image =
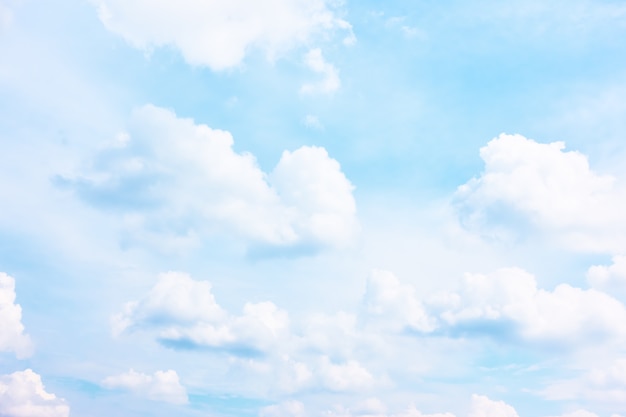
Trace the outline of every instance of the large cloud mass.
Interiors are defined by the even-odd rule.
[[[122,36],[135,47],[145,50],[162,46],[172,46],[179,49],[186,61],[193,65],[207,66],[214,70],[222,70],[239,65],[251,50],[258,49],[264,51],[270,59],[295,47],[308,43],[315,38],[326,37],[336,30],[344,31],[348,42],[353,39],[350,24],[338,17],[332,6],[339,2],[324,0],[274,0],[261,2],[246,0],[219,1],[215,0],[185,0],[176,2],[167,0],[150,1],[142,0],[93,0],[98,9],[100,19],[109,30]]]
[[[70,413],[70,409],[65,400],[57,398],[54,394],[46,392],[40,376],[28,368],[27,370],[19,372],[15,372],[9,375],[0,376],[0,416],[5,417],[68,417]]]
[[[24,327],[21,321],[22,311],[20,305],[15,304],[16,295],[15,290],[15,280],[10,276],[0,271],[0,323],[3,323],[0,327],[0,351],[14,352],[20,358],[28,356],[32,353],[33,347],[30,337],[24,333]]]
[[[502,268],[490,274],[465,274],[460,291],[436,294],[424,300],[418,299],[412,287],[402,283],[390,272],[374,271],[368,282],[368,288],[363,300],[364,318],[368,324],[375,323],[377,328],[395,332],[417,332],[426,335],[477,336],[484,335],[513,343],[533,344],[537,346],[566,348],[583,344],[610,341],[626,342],[626,331],[622,325],[626,320],[626,307],[618,300],[603,292],[593,289],[582,289],[562,283],[552,290],[538,288],[535,276],[519,268]]]
[[[463,223],[468,227],[488,236],[499,238],[512,234],[521,234],[529,230],[538,230],[554,234],[563,244],[576,249],[614,252],[620,250],[626,242],[624,238],[623,212],[626,207],[626,193],[616,186],[614,177],[599,174],[590,169],[587,158],[577,151],[564,151],[564,142],[541,144],[520,135],[501,134],[480,150],[480,154],[485,164],[484,173],[458,188],[456,195],[456,205]]]
[[[91,167],[76,175],[59,179],[59,183],[73,187],[83,199],[96,206],[116,209],[123,213],[128,233],[143,242],[158,239],[176,242],[190,238],[215,235],[241,238],[263,254],[270,248],[296,248],[310,252],[324,246],[346,245],[351,239],[357,228],[355,201],[352,194],[353,186],[343,173],[338,162],[329,157],[325,149],[318,147],[302,147],[292,152],[285,151],[273,172],[267,174],[259,168],[254,157],[248,153],[238,153],[233,150],[233,139],[230,133],[195,124],[192,120],[179,118],[171,111],[149,105],[135,110],[132,118],[129,135],[121,135],[117,141],[96,155]]]

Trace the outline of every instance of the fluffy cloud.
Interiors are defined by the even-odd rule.
[[[129,391],[137,395],[151,400],[160,401],[176,404],[184,404],[188,403],[188,399],[186,389],[180,384],[178,375],[174,370],[162,371],[156,371],[153,375],[149,375],[137,372],[131,369],[129,372],[114,376],[107,377],[102,381],[102,385],[106,388],[111,389],[120,389]]]
[[[617,256],[614,256],[612,265],[608,266],[598,265],[590,267],[587,273],[587,278],[589,283],[592,287],[600,289],[614,295],[618,295],[624,297],[626,296],[626,256],[621,255]]]
[[[468,417],[490,417],[494,416],[503,417],[519,417],[514,408],[502,401],[494,401],[485,396],[477,395],[473,395],[470,410]]]
[[[170,272],[161,275],[158,282],[142,300],[126,303],[123,312],[113,317],[112,324],[114,334],[140,329],[156,331],[158,340],[163,344],[175,348],[210,348],[228,351],[235,355],[254,356],[268,351],[288,329],[289,323],[287,312],[278,309],[272,302],[248,303],[244,306],[242,315],[236,316],[230,315],[217,304],[211,291],[211,284],[205,281],[195,281],[184,273]]]
[[[585,290],[561,283],[552,291],[538,289],[534,276],[518,268],[505,268],[488,275],[466,274],[462,292],[448,295],[439,300],[441,309],[438,315],[441,323],[454,332],[469,333],[483,333],[506,338],[519,339],[529,342],[556,344],[564,347],[572,344],[620,339],[626,336],[626,331],[621,324],[626,320],[626,307],[617,300],[602,292],[593,289]]]
[[[626,204],[626,193],[616,187],[614,177],[598,174],[591,170],[586,157],[575,151],[564,151],[565,145],[561,142],[542,144],[518,135],[501,134],[479,150],[485,165],[484,171],[480,176],[459,187],[455,196],[455,203],[462,221],[468,227],[489,236],[500,238],[511,233],[521,233],[525,230],[533,229],[553,233],[564,245],[582,250],[615,251],[626,243],[622,217]]]
[[[328,245],[344,245],[350,241],[357,229],[355,201],[352,194],[353,186],[342,172],[338,162],[329,157],[325,149],[317,147],[302,147],[292,152],[286,150],[270,175],[262,171],[251,154],[233,151],[233,139],[230,133],[195,124],[192,120],[178,118],[171,111],[149,105],[135,110],[130,126],[130,135],[124,135],[98,154],[89,168],[77,175],[57,178],[59,184],[72,187],[86,201],[96,206],[116,209],[123,214],[127,232],[136,239],[151,240],[157,235],[165,239],[183,240],[216,235],[243,238],[260,254],[279,248],[311,252]]]
[[[445,334],[454,336],[487,335],[501,340],[529,343],[539,346],[558,346],[563,348],[584,343],[597,343],[609,341],[624,341],[626,330],[622,325],[626,320],[626,307],[619,301],[603,292],[593,289],[583,289],[561,284],[551,291],[538,288],[535,276],[519,268],[504,268],[488,275],[476,274],[466,274],[460,291],[437,294],[423,301],[417,298],[412,287],[401,283],[393,274],[383,271],[374,271],[368,282],[368,288],[363,300],[364,320],[388,331],[401,332],[405,330],[434,335]]]
[[[587,371],[580,376],[572,379],[562,380],[551,383],[543,392],[544,397],[553,400],[560,400],[583,399],[595,401],[605,404],[618,404],[622,410],[626,403],[626,359],[621,358],[614,361],[607,366],[595,368]]]
[[[259,413],[260,417],[305,417],[306,415],[304,404],[298,401],[290,400],[292,401],[286,401],[282,403],[268,406],[262,408]]]
[[[363,298],[363,315],[370,325],[377,325],[399,331],[405,328],[416,331],[428,332],[434,330],[436,324],[426,312],[422,304],[417,298],[414,290],[411,286],[400,283],[399,279],[390,272],[381,270],[373,270],[369,277],[365,294]]]
[[[352,360],[339,364],[332,363],[327,357],[323,357],[319,364],[319,373],[325,387],[333,391],[355,391],[368,388],[374,385],[374,378],[367,370],[356,361]]]
[[[27,370],[6,375],[0,376],[0,415],[4,417],[68,417],[70,413],[70,408],[63,399],[59,399],[53,394],[46,392],[40,376],[28,368]]]
[[[331,64],[325,61],[322,52],[319,48],[310,50],[305,56],[304,61],[307,67],[314,72],[319,74],[322,78],[321,80],[315,83],[307,83],[302,86],[300,92],[306,94],[327,94],[332,93],[338,90],[340,86],[340,80],[338,70]]]
[[[262,3],[248,0],[234,0],[226,2],[214,0],[187,0],[175,2],[165,0],[153,1],[131,0],[92,0],[97,7],[100,19],[109,30],[123,37],[135,47],[145,50],[163,46],[172,46],[178,49],[189,64],[209,67],[214,70],[222,70],[236,66],[241,63],[249,52],[255,49],[264,51],[270,59],[300,45],[308,44],[316,38],[326,37],[339,29],[348,35],[343,43],[350,43],[354,39],[350,24],[338,17],[333,7],[341,3],[327,0],[270,0]]]
[[[403,411],[395,413],[386,412],[386,405],[376,398],[371,398],[365,402],[354,407],[347,407],[339,405],[335,406],[331,409],[314,414],[308,413],[304,404],[298,401],[288,401],[278,404],[262,408],[259,414],[262,417],[304,417],[308,415],[322,415],[328,417],[456,417],[451,413],[443,413],[425,414],[421,412],[413,405]],[[519,417],[514,407],[502,401],[492,400],[485,396],[473,394],[471,400],[470,408],[467,417]],[[563,414],[558,417],[598,417],[597,415],[585,410],[579,410]],[[610,417],[621,417],[615,413]]]
[[[0,322],[3,324],[0,327],[0,351],[13,352],[20,358],[26,357],[32,355],[33,345],[29,336],[24,333],[24,327],[21,321],[21,317],[22,311],[20,305],[15,304],[16,295],[15,290],[15,280],[10,276],[0,271]]]

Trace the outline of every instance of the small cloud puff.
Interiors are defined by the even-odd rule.
[[[178,375],[174,370],[162,371],[156,371],[153,375],[149,375],[137,372],[132,369],[127,372],[122,374],[105,378],[102,382],[102,386],[108,389],[119,389],[128,391],[138,396],[152,400],[166,402],[174,404],[188,404],[188,398],[186,390],[180,383]]]
[[[27,370],[6,375],[0,376],[0,415],[8,417],[69,417],[70,413],[70,408],[65,401],[46,391],[40,376],[29,368]]]
[[[14,278],[0,271],[0,324],[0,352],[14,352],[18,358],[30,357],[33,351],[33,344],[29,336],[24,333],[24,327],[21,321],[22,315],[22,311],[19,304],[15,304],[16,295],[15,290],[15,282]]]
[[[308,128],[316,130],[323,130],[324,128],[318,117],[314,115],[309,114],[308,113],[303,120],[304,125]]]
[[[358,229],[353,186],[341,170],[339,163],[330,157],[324,148],[304,146],[292,152],[285,151],[273,171],[268,174],[259,169],[253,154],[234,152],[231,133],[195,124],[192,120],[179,118],[168,110],[149,105],[138,109],[133,114],[129,136],[95,155],[91,168],[70,177],[58,177],[57,183],[75,190],[83,200],[97,207],[112,209],[122,215],[123,227],[130,242],[152,242],[159,237],[166,242],[178,242],[185,247],[189,240],[215,236],[245,242],[252,253],[261,254],[277,253],[298,254],[314,252],[329,246],[343,246],[350,242]]]
[[[306,83],[301,86],[300,92],[304,94],[328,94],[333,93],[339,89],[341,84],[338,70],[324,59],[322,52],[318,47],[309,51],[304,57],[304,63],[312,71],[321,75],[322,79],[315,83]]]
[[[336,16],[336,2],[327,0],[302,1],[298,0],[272,0],[260,3],[243,0],[233,0],[226,2],[198,0],[188,0],[183,5],[172,2],[149,3],[123,0],[91,0],[97,7],[100,19],[108,30],[121,36],[136,48],[148,51],[155,47],[172,46],[178,49],[189,64],[209,67],[216,71],[237,67],[252,50],[262,50],[271,59],[301,45],[307,44],[319,37],[326,37],[336,31],[347,33],[342,42],[347,45],[354,43],[355,39],[350,23]]]

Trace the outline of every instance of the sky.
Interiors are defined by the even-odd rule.
[[[215,0],[0,0],[0,417],[160,417],[626,417],[626,142],[626,3],[618,0],[477,0],[473,1]]]

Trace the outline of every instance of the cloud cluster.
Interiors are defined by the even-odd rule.
[[[120,389],[132,392],[135,395],[156,401],[161,401],[176,404],[188,404],[188,399],[186,389],[180,384],[178,375],[174,370],[162,371],[157,371],[152,375],[145,374],[137,372],[132,369],[127,372],[122,374],[108,377],[102,381],[102,386],[109,389]]]
[[[185,0],[181,2],[161,1],[121,0],[92,0],[98,10],[99,17],[107,29],[121,36],[135,47],[148,51],[155,47],[169,46],[178,49],[189,64],[209,67],[214,70],[222,70],[238,66],[252,50],[262,50],[271,59],[299,46],[308,44],[316,39],[328,38],[338,31],[346,33],[344,43],[351,43],[354,39],[350,24],[338,16],[336,7],[340,2],[325,0],[273,0],[261,2],[246,0],[233,0],[226,2],[215,0]]]
[[[244,368],[260,375],[266,374],[272,378],[272,389],[281,392],[294,392],[309,387],[320,387],[326,390],[340,392],[368,389],[375,385],[375,378],[366,368],[353,358],[334,353],[354,344],[354,340],[331,339],[334,334],[341,334],[343,330],[348,330],[347,339],[352,339],[354,318],[345,314],[338,314],[339,321],[329,317],[316,316],[294,329],[286,312],[270,302],[246,303],[240,315],[233,315],[222,308],[216,301],[212,293],[210,283],[206,281],[196,281],[187,275],[179,272],[170,272],[161,275],[155,286],[140,300],[127,303],[123,311],[112,318],[113,333],[119,335],[136,331],[143,331],[152,334],[164,346],[175,349],[209,350],[223,353]],[[330,324],[330,320],[338,325],[333,328]],[[347,346],[338,346],[343,340]]]
[[[558,380],[550,383],[542,393],[545,397],[551,400],[563,400],[582,399],[594,401],[605,404],[616,404],[626,408],[626,358],[619,358],[604,366],[591,369],[574,378],[570,379]]]
[[[312,314],[292,323],[287,312],[269,301],[245,304],[240,314],[232,314],[221,307],[215,299],[209,282],[194,280],[184,273],[170,272],[161,275],[156,285],[137,301],[129,302],[112,320],[113,331],[118,335],[141,331],[151,335],[166,348],[208,350],[224,354],[246,372],[252,372],[273,379],[269,391],[291,393],[314,387],[337,392],[366,391],[385,382],[384,371],[377,368],[373,357],[392,354],[410,345],[415,336],[435,338],[474,338],[489,337],[500,342],[520,345],[538,350],[555,348],[564,351],[592,344],[625,345],[626,335],[622,323],[626,322],[626,307],[620,301],[596,289],[583,289],[561,284],[551,290],[538,288],[535,276],[519,268],[504,268],[489,274],[466,274],[459,291],[436,294],[420,300],[412,286],[402,282],[390,272],[376,270],[371,273],[358,311],[354,314],[342,312],[332,315]]]
[[[560,142],[541,144],[520,135],[501,134],[479,150],[485,164],[484,173],[459,187],[455,196],[455,204],[464,225],[486,236],[498,238],[523,235],[528,229],[549,233],[566,246],[581,250],[618,252],[626,244],[622,215],[626,207],[626,194],[623,189],[618,187],[613,177],[596,173],[590,168],[586,157],[577,151],[564,151],[564,144]]]
[[[373,271],[369,278],[362,304],[361,320],[379,330],[398,333],[418,333],[424,335],[473,336],[489,336],[499,340],[537,346],[566,348],[583,344],[613,341],[626,342],[626,331],[622,325],[626,320],[626,306],[608,294],[595,289],[583,289],[562,283],[552,290],[539,289],[533,275],[519,268],[502,268],[490,274],[465,274],[460,291],[435,294],[423,300],[418,298],[410,285],[401,283],[390,271]]]
[[[0,327],[0,352],[14,352],[18,358],[29,357],[32,353],[33,349],[33,345],[29,336],[24,333],[24,327],[21,321],[22,310],[19,304],[15,304],[16,295],[15,290],[15,280],[10,276],[0,271],[0,323],[3,323]]]
[[[307,67],[314,72],[319,74],[322,78],[322,79],[315,83],[306,83],[300,88],[301,93],[308,94],[328,94],[337,91],[341,85],[338,70],[324,59],[322,52],[319,48],[311,49],[305,56],[304,61]]]
[[[622,340],[626,335],[626,331],[621,324],[626,320],[626,307],[617,300],[605,293],[592,289],[584,289],[573,287],[568,284],[561,284],[551,291],[537,288],[535,277],[520,268],[505,268],[488,275],[474,274],[467,274],[464,279],[462,291],[458,293],[451,293],[432,301],[440,323],[444,328],[453,333],[470,334],[487,334],[501,339],[553,345],[564,347],[580,345],[592,341],[598,343],[610,340]]]
[[[28,368],[27,370],[6,375],[0,376],[0,416],[7,417],[68,417],[70,413],[70,408],[65,401],[46,391],[40,376]]]
[[[96,155],[90,167],[77,174],[56,179],[59,184],[72,187],[84,200],[98,207],[118,210],[123,214],[127,233],[135,240],[148,243],[156,239],[174,245],[188,243],[206,236],[232,237],[244,240],[255,253],[266,254],[282,248],[299,253],[315,251],[326,246],[341,246],[350,242],[357,229],[356,211],[352,185],[342,172],[339,163],[328,155],[325,149],[318,147],[302,147],[292,152],[285,151],[273,171],[268,174],[262,171],[251,154],[234,152],[231,133],[195,124],[192,120],[179,118],[171,111],[149,105],[136,110],[133,114],[129,132]]]
[[[210,282],[204,281],[195,281],[186,274],[175,272],[161,274],[158,282],[141,300],[127,303],[122,313],[114,316],[112,320],[114,334],[139,329],[156,331],[158,340],[166,346],[183,349],[215,349],[245,356],[254,356],[266,354],[282,335],[288,331],[289,321],[287,313],[279,309],[272,302],[246,303],[240,316],[231,315],[219,306],[212,295]]]
[[[403,411],[392,413],[386,412],[386,407],[379,399],[373,398],[364,403],[352,408],[340,406],[314,414],[308,413],[304,404],[298,401],[288,401],[262,408],[259,414],[262,417],[306,417],[312,415],[322,415],[328,417],[456,417],[451,413],[447,412],[443,413],[425,414],[419,411],[414,405]],[[486,396],[473,394],[471,398],[470,408],[467,417],[520,417],[515,409],[503,401],[492,400]],[[559,417],[599,417],[595,414],[582,409],[573,412],[564,414]],[[610,417],[621,417],[615,414]]]

